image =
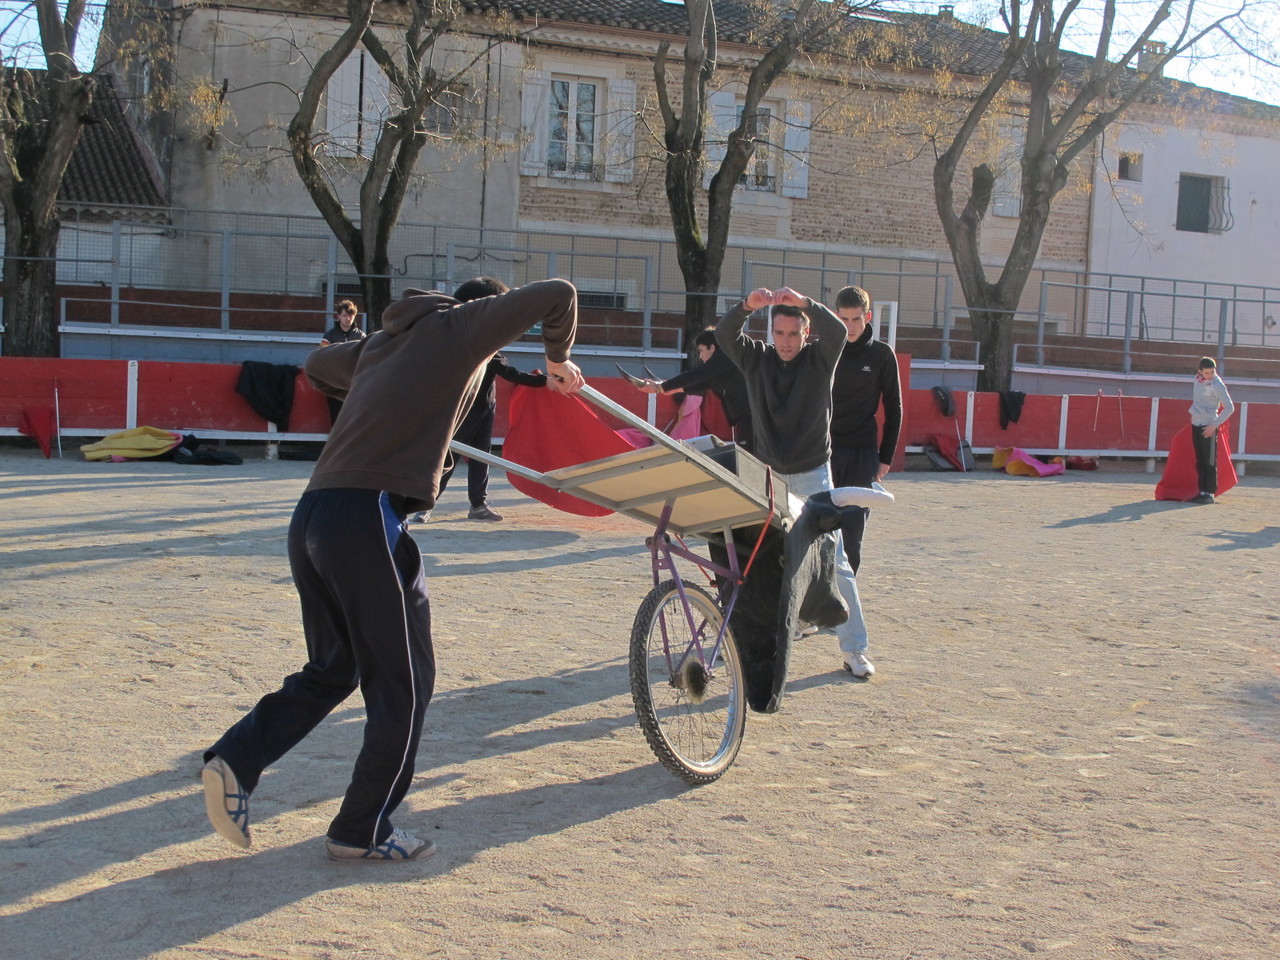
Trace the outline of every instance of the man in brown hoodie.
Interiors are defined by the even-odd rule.
[[[304,370],[315,388],[346,403],[293,515],[288,538],[290,565],[300,598],[309,662],[259,703],[204,753],[203,781],[207,812],[214,829],[237,847],[250,846],[248,799],[265,768],[283,756],[359,686],[368,713],[363,743],[341,808],[327,830],[326,849],[331,859],[419,860],[434,852],[435,844],[393,826],[390,817],[410,787],[425,709],[433,691],[435,672],[428,598],[419,551],[405,524],[408,514],[433,507],[450,440],[475,396],[490,356],[540,322],[550,386],[562,393],[576,393],[584,384],[580,370],[569,359],[576,328],[577,292],[568,281],[548,279],[496,296],[461,303],[441,293],[410,290],[384,313],[382,329],[359,341],[331,345],[309,355]]]

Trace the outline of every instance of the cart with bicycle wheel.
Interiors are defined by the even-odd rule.
[[[585,386],[579,395],[650,438],[654,445],[542,473],[455,442],[451,449],[524,478],[653,525],[655,532],[644,541],[650,552],[653,585],[640,604],[633,623],[629,648],[629,682],[639,725],[656,756],[671,772],[694,785],[715,781],[733,764],[742,743],[748,707],[743,659],[729,624],[761,542],[770,528],[781,530],[796,514],[784,486],[765,465],[742,450],[711,437],[678,442],[592,388]],[[715,560],[699,555],[687,545],[686,538],[699,538],[718,548]],[[706,586],[687,581],[678,562],[704,576]],[[750,532],[744,549],[742,531]]]

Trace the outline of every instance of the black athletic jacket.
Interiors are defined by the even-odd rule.
[[[902,420],[902,402],[897,360],[895,354],[887,344],[873,339],[872,329],[869,324],[857,341],[846,344],[837,365],[832,390],[831,442],[834,448],[854,448],[877,447],[880,463],[891,463],[898,443]],[[882,397],[885,405],[885,423],[877,445],[876,415]]]
[[[488,363],[475,400],[458,429],[458,434],[467,435],[469,427],[474,427],[486,417],[492,415],[496,407],[496,378],[500,377],[514,384],[536,387],[544,387],[548,378],[542,373],[525,373],[512,366],[502,354],[496,354]]]

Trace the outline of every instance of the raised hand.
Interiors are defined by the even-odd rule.
[[[787,287],[783,287],[773,292],[772,304],[779,305],[806,308],[810,305],[810,298],[804,295],[798,293],[791,288]]]

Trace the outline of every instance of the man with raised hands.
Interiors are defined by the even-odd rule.
[[[774,469],[790,492],[803,499],[832,487],[830,463],[831,453],[832,383],[849,332],[839,317],[820,303],[786,286],[777,290],[757,289],[722,317],[715,330],[720,349],[743,371],[752,412],[754,455]],[[875,670],[867,656],[867,633],[853,572],[837,537],[837,584],[849,611],[849,619],[836,630],[845,669],[859,679],[869,678]],[[772,344],[750,337],[743,328],[752,312],[768,308]]]

